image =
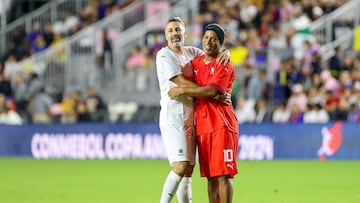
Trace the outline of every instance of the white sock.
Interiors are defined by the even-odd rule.
[[[180,183],[177,190],[177,196],[179,203],[191,203],[192,201],[192,192],[191,181],[191,177],[183,177],[183,178]]]
[[[177,190],[179,184],[182,178],[182,177],[178,175],[172,171],[171,170],[169,174],[167,177],[163,186],[163,188],[160,203],[170,203]]]

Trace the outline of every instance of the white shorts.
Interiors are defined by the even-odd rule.
[[[181,127],[174,125],[168,125],[164,126],[160,126],[160,129],[165,147],[170,165],[171,165],[175,162],[185,161],[189,161],[191,165],[195,165],[196,144],[195,143],[196,141],[194,131],[194,126]]]

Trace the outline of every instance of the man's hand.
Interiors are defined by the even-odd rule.
[[[169,97],[172,98],[172,99],[181,95],[184,93],[184,89],[181,87],[174,87],[170,89],[168,93]]]
[[[214,97],[212,97],[220,102],[224,103],[228,105],[231,105],[231,94],[227,94],[223,95],[218,95]]]
[[[224,65],[225,65],[230,62],[230,51],[227,49],[223,49],[219,54],[216,59],[216,62],[219,64],[224,63]]]

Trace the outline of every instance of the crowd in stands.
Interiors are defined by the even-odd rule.
[[[59,122],[66,123],[86,121],[102,122],[106,120],[105,104],[92,87],[88,88],[87,95],[82,96],[76,91],[58,98],[47,91],[43,79],[40,79],[32,64],[25,60],[35,54],[51,48],[57,48],[54,49],[60,60],[66,60],[66,56],[62,55],[63,51],[64,38],[72,35],[82,29],[102,19],[108,15],[131,4],[134,0],[114,0],[110,1],[92,0],[88,0],[88,5],[79,11],[68,10],[65,19],[58,19],[54,24],[48,23],[42,24],[38,22],[33,23],[30,33],[25,33],[23,29],[19,27],[14,30],[10,39],[7,43],[6,51],[0,55],[0,96],[1,100],[0,115],[0,123],[12,124],[31,123],[44,123]]]
[[[231,59],[237,71],[238,76],[233,89],[232,101],[240,123],[259,123],[263,122],[286,123],[322,123],[338,120],[353,122],[360,122],[360,54],[355,49],[343,52],[336,48],[332,57],[324,63],[319,50],[320,46],[309,29],[309,24],[313,21],[343,5],[347,1],[319,0],[312,1],[308,0],[295,1],[285,0],[274,1],[266,0],[199,0],[199,13],[193,24],[188,24],[187,44],[201,48],[201,36],[204,28],[207,24],[215,22],[220,24],[226,29],[227,35],[224,45],[231,53]],[[89,6],[78,13],[69,11],[67,19],[60,26],[38,25],[34,24],[33,33],[22,33],[20,29],[16,31],[3,58],[0,91],[7,99],[7,107],[0,107],[0,115],[10,116],[9,112],[17,112],[18,116],[11,113],[15,124],[26,122],[48,123],[53,122],[69,123],[94,121],[98,122],[107,121],[107,106],[103,100],[93,88],[89,88],[86,96],[76,91],[66,94],[60,99],[56,101],[47,94],[35,73],[26,73],[18,74],[14,62],[19,61],[35,52],[45,49],[65,36],[71,34],[111,13],[112,9],[126,6],[130,1],[124,1],[113,3],[110,7],[100,4],[98,0],[89,0]],[[135,91],[145,91],[147,75],[141,71],[154,67],[154,58],[157,51],[166,44],[164,39],[155,34],[150,46],[144,47],[135,47],[127,59],[124,67],[129,81],[135,85]],[[267,60],[267,53],[269,49],[282,49],[291,50],[291,54],[287,58]],[[0,123],[4,120],[0,116]],[[8,71],[9,65],[13,67]]]
[[[234,0],[230,1],[200,1],[200,12],[196,24],[192,25],[194,31],[189,34],[191,44],[200,47],[201,34],[204,27],[209,23],[216,22],[225,27],[228,36],[225,43],[225,47],[231,50],[232,60],[237,69],[238,77],[233,90],[233,103],[240,123],[257,123],[264,122],[287,123],[323,123],[338,120],[353,122],[360,122],[360,111],[359,107],[360,91],[360,52],[353,50],[341,52],[336,47],[334,56],[323,63],[319,44],[309,29],[310,23],[324,15],[328,14],[346,2],[325,0],[313,1],[306,0],[298,1],[283,0],[279,1],[246,0],[242,1]],[[266,59],[266,52],[270,49],[280,49],[291,50],[292,54],[284,59]]]
[[[360,122],[359,98],[360,94],[360,55],[354,50],[340,53],[339,48],[334,49],[335,55],[323,63],[319,44],[309,29],[310,23],[342,6],[347,1],[333,1],[327,0],[311,1],[307,0],[297,1],[284,0],[280,1],[247,0],[217,1],[211,1],[203,0],[199,2],[200,10],[194,24],[188,24],[187,44],[201,48],[201,36],[204,28],[207,24],[217,22],[227,30],[227,37],[225,41],[225,47],[231,51],[231,59],[237,70],[238,77],[233,90],[233,104],[240,123],[258,123],[263,122],[286,123],[323,123],[338,120],[353,122]],[[164,46],[165,41],[156,39],[155,45],[151,44],[147,47],[136,47],[129,57],[125,68],[130,72],[152,66],[146,65],[151,63],[148,58],[155,55],[158,48]],[[269,49],[284,49],[292,53],[287,58],[268,60],[266,54]],[[267,67],[269,62],[271,69]],[[129,64],[137,64],[130,67]]]

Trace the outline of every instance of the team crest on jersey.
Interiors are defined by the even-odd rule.
[[[210,72],[211,75],[213,75],[215,71],[215,68],[213,67],[211,67]]]

